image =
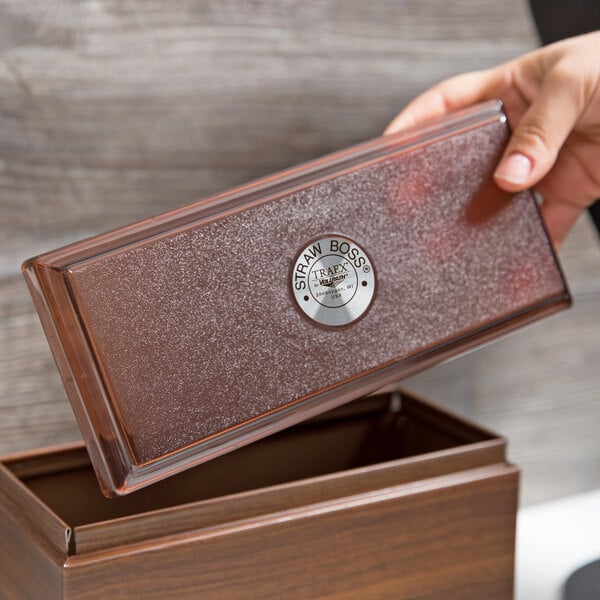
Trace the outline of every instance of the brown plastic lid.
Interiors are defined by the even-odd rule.
[[[125,494],[365,394],[568,305],[571,299],[531,192],[510,195],[497,189],[491,175],[510,134],[499,102],[489,102],[418,129],[382,137],[193,204],[31,259],[23,270],[105,495]]]

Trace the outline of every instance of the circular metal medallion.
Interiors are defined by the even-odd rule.
[[[347,238],[339,236],[322,237],[309,244],[299,253],[292,271],[292,288],[294,296],[300,308],[308,317],[321,324],[331,326],[342,326],[351,323],[363,315],[370,306],[375,290],[375,276],[372,263],[362,248]]]

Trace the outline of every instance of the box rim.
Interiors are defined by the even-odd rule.
[[[14,474],[9,466],[33,461],[45,469],[54,461],[47,459],[54,456],[63,467],[49,469],[61,471],[85,465],[91,467],[89,460],[83,461],[85,446],[82,441],[26,451],[0,457],[0,473],[8,474],[11,483],[3,483],[0,477],[0,494],[18,490],[17,494],[35,504],[41,519],[48,519],[53,525],[52,533],[46,535],[57,550],[71,557],[131,543],[141,543],[167,536],[180,535],[191,529],[219,528],[227,523],[233,512],[238,511],[236,521],[254,519],[276,512],[277,502],[289,502],[300,489],[304,492],[300,504],[287,508],[291,510],[300,509],[306,502],[307,493],[312,504],[332,501],[350,495],[370,493],[381,488],[383,478],[387,475],[394,481],[404,478],[396,487],[496,465],[510,465],[506,461],[506,441],[502,436],[402,389],[402,397],[409,414],[413,411],[417,418],[451,435],[462,438],[458,444],[452,447],[425,453],[283,482],[109,519],[76,525],[68,524],[20,479],[37,475],[20,466]],[[29,519],[28,530],[35,533],[38,521]],[[391,398],[400,391],[396,390],[379,396]],[[115,544],[115,536],[126,540],[126,544]],[[481,435],[488,439],[475,440],[476,435]],[[36,474],[49,472],[44,470]]]

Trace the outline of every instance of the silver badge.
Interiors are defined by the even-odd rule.
[[[362,248],[347,238],[336,236],[320,238],[306,246],[299,254],[292,270],[292,287],[294,296],[300,308],[308,317],[321,324],[331,326],[342,326],[351,323],[363,315],[370,305],[375,291],[375,276],[372,263]]]

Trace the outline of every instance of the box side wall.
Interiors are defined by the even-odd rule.
[[[33,259],[22,264],[23,274],[53,356],[89,453],[101,487],[106,495],[121,483],[128,471],[127,460],[119,450],[124,445],[123,436],[109,407],[101,376],[98,372],[96,364],[66,281],[62,273],[45,265],[37,265]],[[91,400],[102,399],[100,403]]]
[[[29,535],[23,525],[12,519],[0,505],[0,598],[7,600],[54,600],[63,598],[63,591],[62,564],[58,557],[52,558],[52,550]]]
[[[62,598],[63,582],[63,566],[66,559],[71,535],[71,529],[21,482],[4,464],[0,463],[0,595],[1,599],[48,600]]]
[[[230,527],[191,533],[156,542],[71,558],[67,562],[65,574],[65,598],[83,600],[105,597],[128,599],[143,597],[147,600],[162,599],[177,594],[177,598],[236,599],[374,598],[396,597],[424,600],[485,598],[495,600],[512,598],[515,530],[518,484],[518,470],[505,464],[460,474],[440,480],[440,486],[409,494],[403,486],[348,498],[332,509],[327,504],[305,507],[304,511],[275,514],[268,520],[232,523]]]
[[[438,453],[428,458],[394,461],[351,471],[333,473],[325,476],[301,480],[227,496],[219,496],[203,501],[155,511],[139,513],[111,520],[98,521],[76,527],[74,533],[75,555],[84,554],[178,534],[187,531],[218,527],[236,521],[258,518],[264,515],[369,492],[373,492],[397,485],[421,485],[422,481],[463,471],[492,465],[504,461],[503,445],[487,443],[469,451]]]

